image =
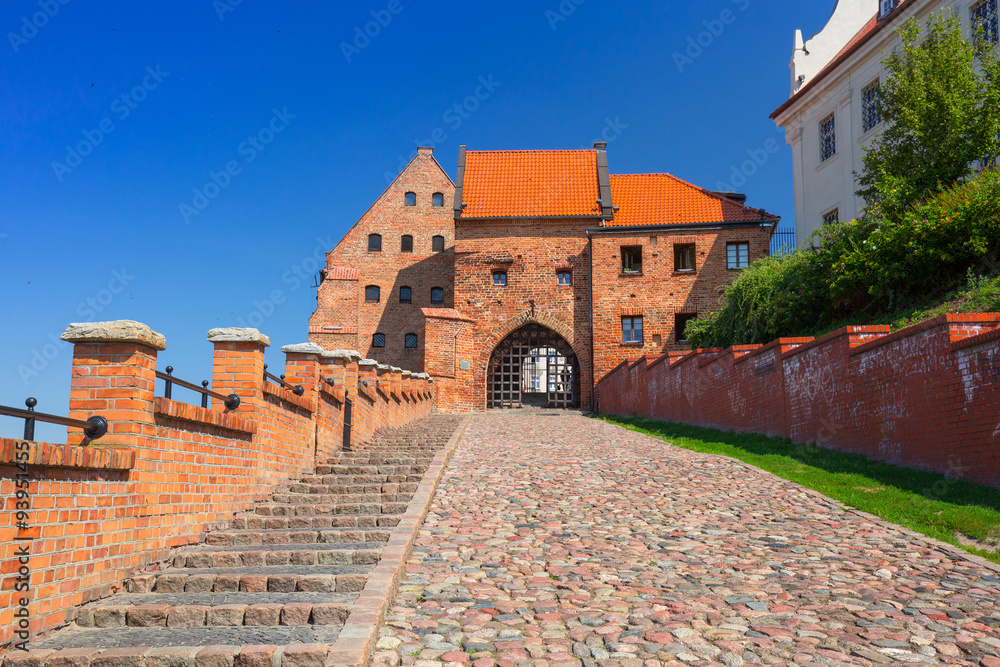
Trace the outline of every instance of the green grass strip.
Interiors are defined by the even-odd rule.
[[[846,505],[955,546],[994,562],[1000,563],[1000,490],[982,486],[950,476],[902,468],[877,462],[860,455],[843,453],[810,445],[794,445],[789,440],[750,434],[737,434],[637,417],[626,418],[602,415],[595,418],[663,440],[682,448],[704,453],[728,456],[819,492]]]

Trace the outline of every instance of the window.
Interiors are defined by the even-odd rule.
[[[377,234],[370,234],[368,238],[368,252],[381,252],[382,248],[382,239],[381,235]]]
[[[376,303],[380,302],[380,286],[367,286],[365,289],[365,296],[366,302],[372,303]]]
[[[384,348],[386,339],[385,334],[379,333],[374,333],[372,341],[372,348]]]
[[[896,0],[880,0],[880,4],[879,19],[883,18],[892,12],[895,8],[896,4]]]
[[[416,206],[417,202],[417,196],[415,192],[407,192],[405,195],[405,206]]]
[[[1000,27],[998,27],[998,23],[997,0],[984,0],[972,8],[972,29],[977,32],[981,31],[981,35],[976,36],[976,42],[983,41],[988,45],[996,44],[1000,35]],[[977,44],[981,48],[983,45]]]
[[[443,236],[434,236],[432,239],[432,252],[439,252],[444,251],[445,247],[445,240]]]
[[[443,288],[438,287],[434,287],[431,291],[431,300],[432,304],[444,304],[444,292]]]
[[[507,273],[504,271],[493,271],[493,286],[507,286]]]
[[[820,132],[820,162],[823,162],[835,156],[837,150],[836,145],[836,137],[835,114],[830,114],[820,122],[819,128]]]
[[[697,315],[693,314],[675,314],[675,332],[676,342],[681,343],[687,342],[686,332],[686,328],[689,322],[697,318]]]
[[[696,244],[677,244],[674,247],[675,271],[696,271]]]
[[[399,297],[401,302],[399,303],[408,304],[412,303],[412,290],[409,286],[404,286],[400,288]]]
[[[444,193],[434,193],[432,197],[432,203],[434,207],[444,207]]]
[[[643,343],[643,319],[640,315],[639,317],[622,317],[622,333],[623,331],[622,342],[628,344]]]
[[[877,80],[862,90],[862,131],[866,133],[876,127],[881,123],[881,113],[879,103],[880,82]]]
[[[836,208],[831,211],[823,215],[823,224],[834,224],[839,222],[839,208]]]
[[[557,273],[558,277],[558,285],[563,286],[572,286],[572,273],[569,271],[561,271]]]
[[[727,269],[741,269],[746,268],[749,264],[749,246],[748,242],[737,242],[733,243],[727,243]]]
[[[535,376],[531,378],[531,388],[535,390],[539,390],[541,386],[541,381],[539,377]]]
[[[404,347],[408,349],[414,349],[418,347],[418,338],[417,334],[411,333],[405,335],[404,340]]]
[[[413,253],[413,237],[410,235],[403,235],[401,239],[401,252],[406,253]]]
[[[628,246],[621,248],[621,255],[622,269],[623,273],[642,273],[642,246]]]

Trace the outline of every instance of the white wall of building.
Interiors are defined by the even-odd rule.
[[[916,17],[923,22],[934,12],[950,5],[961,19],[967,36],[971,34],[972,12],[983,0],[906,0],[898,17],[832,71],[824,75],[813,87],[805,89],[877,13],[879,0],[839,0],[829,23],[820,33],[803,42],[800,31],[796,33],[792,69],[792,85],[794,102],[775,117],[775,122],[785,130],[786,140],[793,152],[796,236],[800,246],[822,224],[825,215],[837,210],[841,221],[853,219],[861,212],[863,201],[854,194],[857,189],[856,174],[862,173],[864,148],[884,127],[884,123],[867,132],[862,131],[862,90],[877,80],[884,80],[885,72],[881,62],[898,42],[896,31],[908,18]],[[837,150],[833,157],[821,161],[820,122],[832,113],[835,117]]]

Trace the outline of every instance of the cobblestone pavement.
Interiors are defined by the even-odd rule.
[[[815,665],[936,664],[1000,666],[1000,581],[995,572],[949,556],[922,541],[844,511],[839,504],[737,462],[675,448],[654,439],[579,416],[516,416],[478,416],[468,427],[436,495],[395,600],[379,632],[375,664],[508,666],[583,665],[611,666],[789,664]]]

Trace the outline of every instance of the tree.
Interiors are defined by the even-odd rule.
[[[857,193],[870,203],[868,212],[894,219],[912,205],[966,177],[979,162],[993,163],[1000,154],[1000,60],[996,49],[981,32],[970,42],[964,38],[959,20],[949,8],[930,16],[924,32],[918,19],[910,19],[898,30],[902,42],[884,62],[888,76],[879,90],[879,111],[887,126],[866,150]]]

